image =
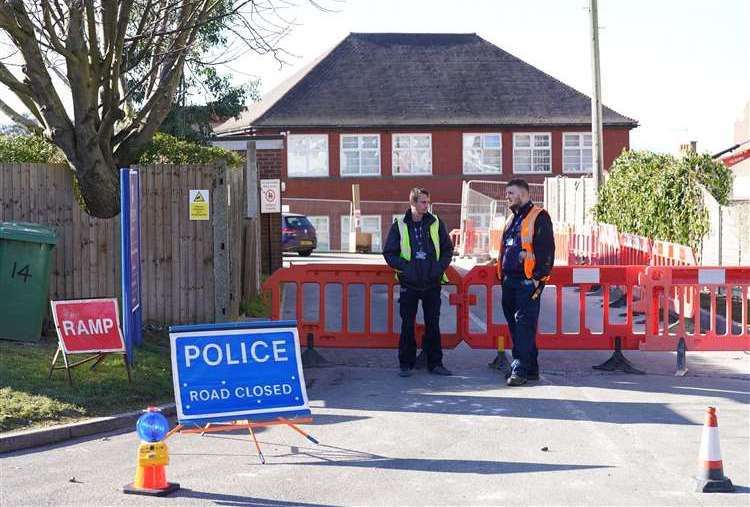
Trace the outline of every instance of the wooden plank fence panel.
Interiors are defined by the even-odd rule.
[[[183,215],[185,219],[186,229],[186,243],[183,245],[186,251],[186,258],[185,262],[187,267],[186,280],[186,296],[187,302],[185,323],[191,323],[197,317],[196,312],[196,303],[195,292],[196,278],[195,249],[198,239],[198,227],[199,221],[191,221],[189,218],[189,207],[187,212],[184,207],[189,201],[189,191],[192,189],[199,189],[202,178],[201,171],[189,170],[187,179],[189,183],[186,189],[186,196],[183,202]]]
[[[197,235],[193,253],[196,273],[201,274],[196,278],[194,287],[195,313],[203,322],[213,322],[213,294],[208,295],[207,286],[213,287],[214,277],[212,265],[207,266],[205,262],[207,254],[213,258],[213,219],[216,210],[209,207],[210,216],[208,221],[196,221]],[[209,189],[209,204],[211,201],[211,194],[214,190],[214,181],[217,169],[213,167],[205,166],[195,173],[199,179],[196,183],[196,189]]]
[[[165,322],[165,294],[163,284],[163,274],[164,242],[162,239],[164,235],[164,200],[163,193],[166,191],[163,185],[164,171],[151,171],[151,182],[153,187],[152,194],[156,200],[152,207],[155,215],[153,236],[150,241],[154,241],[154,276],[153,285],[155,298],[154,311],[151,315],[152,319],[161,322]]]
[[[141,271],[142,276],[141,293],[143,308],[143,320],[148,321],[153,319],[157,311],[156,305],[157,292],[154,286],[155,280],[154,248],[158,241],[154,225],[155,215],[153,207],[159,199],[154,188],[155,173],[159,172],[149,167],[140,172],[141,198]],[[150,246],[145,248],[145,244]]]
[[[213,234],[212,221],[189,221],[189,189],[206,189],[214,193],[214,180],[223,168],[208,166],[180,166],[159,165],[141,167],[142,203],[142,256],[144,322],[153,321],[168,323],[213,322],[215,304]],[[0,164],[0,221],[25,221],[48,225],[56,230],[59,239],[52,255],[49,296],[55,299],[70,299],[88,297],[120,297],[120,218],[100,219],[88,216],[75,201],[69,169],[64,166],[37,164]],[[230,288],[232,296],[228,316],[235,317],[241,299],[242,247],[244,219],[244,188],[241,171],[228,171],[230,182],[229,243],[224,246],[231,253]],[[211,219],[215,216],[216,209],[211,209]]]
[[[160,322],[168,322],[167,316],[171,314],[172,303],[174,296],[171,283],[172,279],[171,264],[172,266],[172,242],[169,236],[165,234],[161,239],[162,247],[162,256],[160,268],[161,284],[159,289],[162,297],[162,313],[160,316]],[[168,231],[172,230],[171,226],[172,222],[171,209],[172,190],[171,185],[173,169],[162,171],[161,176],[162,194],[161,213],[163,217],[163,230]]]
[[[171,314],[173,318],[178,318],[180,305],[180,295],[181,293],[179,284],[181,276],[180,267],[180,240],[179,236],[180,226],[180,214],[179,205],[180,201],[179,172],[178,168],[170,168],[171,207],[170,211],[171,217],[171,233],[172,255],[170,260],[171,264],[171,285],[172,305]]]

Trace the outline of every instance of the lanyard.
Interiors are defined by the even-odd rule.
[[[417,223],[413,223],[413,227],[415,235],[415,239],[418,247],[418,250],[422,250],[423,238],[423,220]]]

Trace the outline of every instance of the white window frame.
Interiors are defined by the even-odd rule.
[[[380,134],[372,133],[367,133],[345,134],[341,133],[339,137],[340,155],[340,173],[341,177],[377,177],[381,175],[381,138]],[[363,151],[375,151],[377,155],[378,168],[377,173],[369,174],[364,174],[361,172],[362,164],[362,155]],[[356,174],[344,174],[345,160],[344,152],[357,152],[359,155],[360,172]],[[378,141],[376,149],[363,149],[361,146],[361,138],[366,136],[372,136],[376,137]],[[358,141],[358,149],[344,149],[344,137],[356,137]]]
[[[328,134],[289,134],[287,137],[287,178],[321,178],[328,177],[330,169],[329,158],[329,138]],[[325,147],[324,151],[325,159],[325,169],[314,174],[302,173],[298,170],[292,171],[292,165],[291,160],[292,152],[290,148],[291,141],[295,138],[303,138],[305,137],[310,138],[312,137],[325,139]],[[309,167],[310,159],[308,154],[306,162],[307,166],[303,171],[309,171]]]
[[[591,132],[582,132],[562,132],[562,167],[563,173],[574,174],[592,174],[593,170],[593,137]],[[589,147],[592,153],[591,168],[590,170],[583,169],[579,170],[569,169],[566,164],[565,150],[574,150],[578,151],[579,161],[580,168],[584,166],[584,157],[583,152],[585,148],[583,141],[584,141],[585,136],[590,136],[592,143]],[[576,147],[566,147],[566,136],[574,136],[572,135],[579,137],[579,145]]]
[[[432,133],[417,133],[399,132],[397,133],[393,133],[391,137],[391,144],[392,148],[391,153],[391,171],[393,176],[404,176],[409,177],[431,175],[433,174],[433,154]],[[397,150],[395,138],[399,136],[420,137],[426,137],[429,141],[429,172],[411,172],[413,171],[397,173],[396,170],[397,151],[405,151],[402,149]],[[412,144],[410,139],[408,151],[412,150]]]
[[[378,225],[377,230],[379,249],[373,248],[373,252],[382,252],[383,245],[382,230],[382,217],[378,214],[374,214],[372,215],[361,215],[361,223],[364,224],[365,218],[377,218],[377,223]],[[341,241],[340,247],[341,251],[349,251],[344,249],[344,243],[345,233],[347,244],[349,240],[348,233],[349,235],[349,229],[345,227],[345,222],[354,218],[349,215],[341,215],[341,227],[340,231]],[[368,232],[363,229],[362,232]]]
[[[502,174],[503,170],[503,150],[502,146],[503,144],[502,133],[498,132],[465,132],[462,137],[462,168],[463,174],[470,175],[489,175]],[[467,136],[480,136],[481,140],[480,145],[481,143],[480,150],[483,152],[485,148],[484,141],[485,136],[491,136],[499,136],[500,142],[499,148],[500,152],[500,164],[498,170],[493,172],[481,171],[466,171],[466,144],[465,144]],[[480,159],[481,161],[481,154]]]
[[[308,220],[312,223],[316,230],[316,234],[318,242],[318,251],[331,251],[330,232],[330,217],[327,215],[307,215]],[[314,220],[320,220],[325,222],[325,234],[328,239],[327,244],[327,249],[322,249],[320,246],[320,232],[313,221]]]
[[[513,174],[550,174],[553,172],[552,163],[552,139],[551,132],[513,132]],[[549,145],[547,149],[549,152],[549,171],[534,171],[534,158],[533,153],[535,148],[534,146],[534,136],[548,136],[549,140]],[[517,150],[522,150],[529,151],[531,156],[531,170],[527,171],[518,170],[516,166],[516,159],[515,155]],[[524,135],[530,135],[530,147],[516,147],[517,136],[521,136]],[[536,148],[538,150],[541,148]]]

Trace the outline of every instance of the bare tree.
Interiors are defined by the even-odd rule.
[[[279,44],[294,23],[282,14],[293,5],[283,0],[70,0],[0,0],[0,32],[5,34],[16,51],[14,55],[0,61],[0,82],[16,95],[29,112],[33,120],[14,110],[4,101],[0,101],[0,109],[12,119],[33,130],[39,131],[62,150],[78,181],[88,213],[103,218],[115,216],[119,211],[119,186],[117,168],[135,162],[169,112],[187,59],[201,59],[211,46],[243,43],[245,51],[273,54],[281,63],[285,54]],[[22,65],[11,65],[20,59]]]

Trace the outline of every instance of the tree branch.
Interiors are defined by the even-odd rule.
[[[44,26],[48,39],[52,48],[63,56],[67,55],[67,52],[64,46],[61,42],[56,32],[56,25],[62,25],[62,18],[56,18],[54,24],[52,18],[53,16],[51,6],[48,2],[44,1],[42,3],[42,10]]]
[[[90,65],[96,77],[96,81],[99,82],[101,78],[101,66],[102,60],[96,29],[97,24],[96,17],[95,7],[92,0],[84,0],[84,3],[86,15],[86,24],[88,36],[88,44]]]
[[[8,0],[0,4],[0,28],[4,29],[11,37],[15,45],[20,51],[26,64],[23,69],[26,76],[23,84],[29,89],[27,94],[25,88],[18,88],[16,78],[10,80],[10,88],[23,100],[25,96],[28,100],[41,105],[39,109],[46,129],[45,135],[62,149],[67,157],[74,157],[75,151],[75,145],[73,133],[74,128],[56,91],[48,73],[39,48],[38,42],[34,36],[34,28],[21,0]],[[34,113],[35,106],[29,110]],[[21,94],[16,90],[22,90]]]
[[[245,5],[254,3],[254,0],[245,0],[232,10],[226,13],[209,17],[194,24],[183,26],[178,24],[178,28],[170,30],[164,30],[155,34],[141,35],[135,35],[126,39],[126,42],[134,42],[147,37],[151,37],[154,35],[164,36],[179,33],[185,31],[191,31],[204,25],[210,22],[226,18],[237,14]],[[216,8],[219,4],[221,0],[216,0],[211,6],[206,9],[209,12]]]
[[[4,64],[0,61],[0,81],[12,91],[27,108],[37,120],[38,122],[43,123],[43,120],[38,108],[32,99],[32,92],[29,86],[17,80],[10,72]]]
[[[7,115],[11,120],[20,125],[21,125],[30,131],[36,134],[41,134],[43,131],[42,127],[36,122],[18,113],[0,98],[0,111]]]

